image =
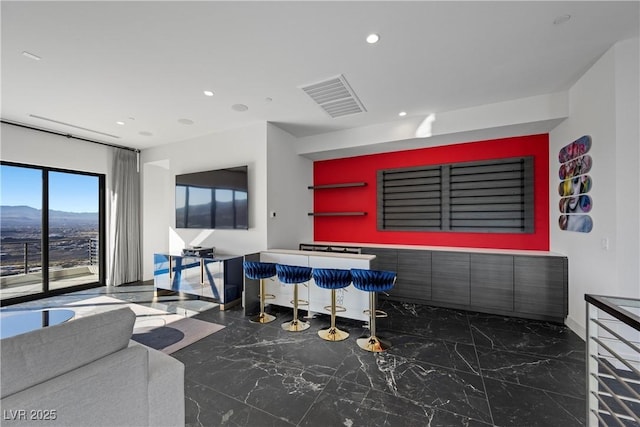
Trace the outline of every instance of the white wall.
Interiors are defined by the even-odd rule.
[[[266,123],[231,131],[208,135],[145,150],[141,154],[142,175],[143,223],[143,276],[145,281],[153,278],[153,254],[159,252],[179,253],[183,247],[196,245],[214,246],[219,253],[242,254],[267,249],[267,152]],[[180,174],[243,165],[248,165],[249,173],[249,230],[219,230],[175,229],[175,175]]]
[[[106,146],[47,133],[2,123],[0,130],[0,159],[11,162],[73,170],[109,175],[111,166],[113,148]],[[107,187],[110,183],[107,178]]]
[[[621,292],[630,291],[635,298],[640,298],[640,137],[640,61],[639,57],[640,47],[639,38],[619,43],[615,46],[616,64],[615,68],[616,92],[616,131],[620,149],[616,150],[616,163],[617,177],[620,181],[616,185],[616,195],[618,203],[618,208],[616,213],[618,252],[617,267]]]
[[[640,231],[638,219],[640,215],[639,132],[639,106],[640,98],[638,82],[638,38],[618,43],[596,62],[569,91],[570,105],[570,117],[550,132],[550,191],[551,251],[567,254],[569,261],[569,314],[566,324],[584,338],[585,320],[585,304],[584,297],[586,293],[640,298],[640,276],[638,266],[640,251]],[[593,159],[592,171],[593,187],[590,193],[593,200],[592,217],[594,224],[591,234],[561,231],[558,226],[558,165],[557,154],[559,149],[583,135],[591,135],[593,142],[590,153]]]
[[[296,148],[298,154],[316,160],[345,157],[376,153],[438,146],[472,141],[547,133],[569,116],[568,95],[566,91],[449,111],[430,115],[425,125],[426,137],[417,137],[417,131],[426,119],[425,117],[408,117],[400,120],[299,138]]]
[[[313,161],[296,154],[297,139],[291,135],[272,124],[267,124],[267,154],[268,242],[268,248],[295,249],[300,242],[313,241],[313,217],[309,217],[307,213],[313,210],[313,193],[307,187],[313,183]],[[274,218],[271,213],[276,213]]]

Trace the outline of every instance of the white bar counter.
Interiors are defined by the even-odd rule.
[[[353,268],[364,269],[369,269],[371,260],[375,259],[375,255],[367,255],[323,252],[280,249],[272,249],[260,252],[260,261],[280,264],[318,268],[349,269]],[[346,288],[336,290],[336,302],[338,306],[344,307],[347,311],[337,313],[337,316],[357,320],[368,321],[368,316],[362,313],[369,308],[368,293],[356,289],[351,285]],[[330,313],[323,308],[331,304],[331,292],[316,285],[312,278],[308,283],[299,285],[299,298],[309,301],[309,307],[299,306],[301,310],[309,309],[311,315],[315,313]],[[293,285],[282,284],[275,276],[274,280],[265,280],[265,293],[275,295],[275,299],[269,300],[266,303],[293,308],[291,301],[293,297]]]

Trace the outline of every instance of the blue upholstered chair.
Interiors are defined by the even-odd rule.
[[[312,276],[312,270],[310,267],[276,264],[276,270],[278,278],[282,284],[292,284],[294,287],[292,305],[293,303],[293,321],[282,323],[282,328],[287,331],[296,332],[305,330],[310,327],[310,323],[298,320],[298,305],[308,305],[308,301],[298,299],[298,285],[309,281]]]
[[[357,343],[359,347],[365,350],[373,352],[380,352],[384,351],[390,347],[390,343],[376,335],[376,317],[386,317],[386,313],[376,309],[376,292],[387,292],[395,286],[396,272],[375,270],[353,269],[351,271],[353,285],[355,288],[369,293],[369,310],[364,311],[369,313],[370,337],[358,338]]]
[[[348,338],[349,334],[345,331],[337,329],[335,323],[335,319],[337,311],[345,311],[344,307],[336,306],[336,290],[348,287],[351,283],[351,274],[350,270],[336,269],[328,269],[314,268],[312,275],[316,285],[321,288],[331,290],[331,305],[324,308],[331,311],[331,321],[330,328],[317,331],[318,335],[322,338],[329,341],[340,341]]]
[[[275,298],[275,295],[265,294],[264,279],[270,278],[276,276],[276,264],[271,263],[248,261],[244,261],[243,265],[246,278],[260,281],[260,312],[258,315],[251,317],[250,321],[257,323],[268,323],[276,319],[276,317],[265,312],[265,300]]]

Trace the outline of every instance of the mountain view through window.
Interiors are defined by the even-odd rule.
[[[39,168],[2,164],[0,168],[0,299],[35,294],[99,281],[99,271],[100,177],[96,175],[50,170]]]

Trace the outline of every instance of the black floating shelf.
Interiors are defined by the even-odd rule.
[[[367,212],[309,212],[308,215],[311,216],[363,216],[367,215]]]
[[[358,187],[362,187],[367,186],[367,182],[355,182],[351,183],[344,183],[332,184],[320,185],[308,186],[308,189],[318,190],[319,189],[332,189],[339,188]]]

